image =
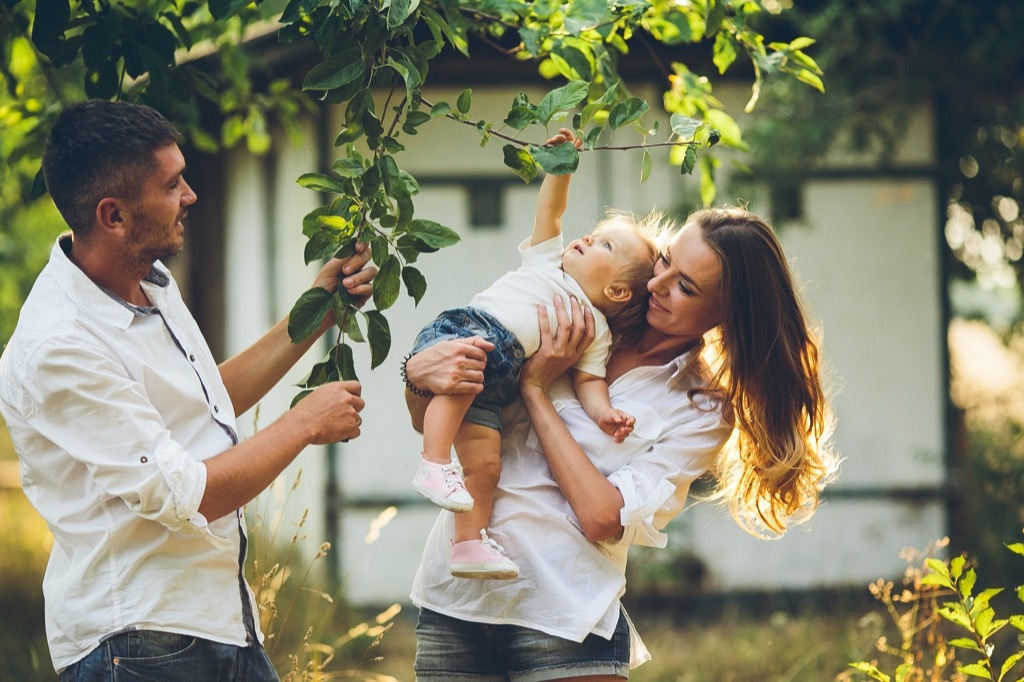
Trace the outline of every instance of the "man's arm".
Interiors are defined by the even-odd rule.
[[[562,217],[567,207],[569,186],[571,179],[571,174],[561,175],[545,174],[538,196],[534,228],[531,237],[530,246],[535,245],[556,237],[562,232]],[[564,128],[547,141],[546,145],[551,146],[571,142],[579,149],[582,143],[571,130]]]
[[[334,324],[333,317],[329,315],[319,331],[300,343],[292,343],[287,330],[287,318],[280,321],[251,346],[219,365],[221,376],[232,402],[236,415],[241,415],[261,400],[302,357],[322,335]],[[350,295],[363,302],[372,292],[371,282],[377,271],[375,266],[365,267],[370,257],[370,252],[366,245],[359,244],[355,254],[347,259],[332,259],[321,269],[313,283],[313,287],[321,287],[333,292],[336,288],[339,277],[344,276],[342,283]]]
[[[217,519],[248,503],[267,487],[294,459],[307,445],[324,444],[355,438],[360,434],[361,419],[359,413],[364,406],[359,382],[331,382],[319,387],[273,423],[238,445],[205,461],[207,476],[205,491],[198,511],[208,520]]]

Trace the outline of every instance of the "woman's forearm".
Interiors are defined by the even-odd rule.
[[[621,493],[593,464],[565,426],[545,391],[540,386],[522,386],[521,395],[541,444],[553,476],[574,512],[587,538],[592,541],[601,541],[618,537],[623,530],[620,519],[620,513],[624,503]]]

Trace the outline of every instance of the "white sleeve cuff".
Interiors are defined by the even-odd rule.
[[[629,545],[639,545],[663,548],[667,545],[668,537],[654,525],[655,514],[675,492],[675,488],[668,480],[662,480],[655,486],[649,487],[646,495],[638,489],[638,482],[633,476],[616,472],[610,478],[622,495],[624,502],[620,515],[620,521],[624,529],[622,537],[618,542]]]
[[[204,464],[193,459],[176,442],[168,441],[154,451],[154,460],[170,492],[170,497],[173,508],[173,518],[170,523],[164,518],[162,523],[172,531],[189,533],[201,536],[216,548],[226,551],[233,550],[232,542],[213,534],[209,529],[207,520],[198,510],[205,492],[207,477],[207,470]]]

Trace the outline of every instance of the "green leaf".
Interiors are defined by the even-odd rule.
[[[320,286],[305,291],[295,303],[289,315],[288,324],[288,333],[294,343],[298,343],[308,338],[320,328],[324,318],[331,308],[333,294]]]
[[[510,168],[513,172],[527,183],[531,182],[539,172],[539,168],[528,150],[522,148],[511,144],[507,144],[503,146],[503,160],[506,166]]]
[[[531,106],[518,106],[512,108],[504,120],[504,123],[518,131],[522,131],[530,124],[538,120],[536,109]]]
[[[338,376],[342,381],[359,380],[356,374],[352,348],[347,343],[340,343],[332,349],[330,356],[337,371]]]
[[[992,679],[990,672],[984,664],[980,663],[971,663],[973,664],[963,665],[958,669],[961,673],[985,679]]]
[[[302,175],[297,179],[297,183],[303,187],[315,191],[329,193],[340,193],[344,192],[346,188],[342,182],[332,176],[322,173],[307,173]]]
[[[673,133],[677,135],[683,140],[692,140],[695,133],[702,124],[702,122],[694,118],[680,114],[671,114],[670,123]]]
[[[593,119],[597,112],[612,104],[616,99],[619,87],[619,81],[616,81],[605,91],[599,99],[586,105],[583,109],[580,121],[580,128],[587,126]]]
[[[586,81],[576,80],[570,82],[566,85],[551,91],[546,94],[537,106],[537,118],[541,124],[546,125],[557,114],[574,108],[586,98],[590,86]]]
[[[691,174],[696,163],[697,157],[696,152],[692,145],[686,147],[683,160],[680,167],[681,174],[687,175]]]
[[[1015,543],[1011,544],[1007,544],[1006,547],[1011,551],[1015,553],[1020,555],[1024,555],[1024,543]]]
[[[652,168],[652,162],[651,157],[647,149],[644,149],[642,156],[642,163],[640,180],[641,184],[649,178]]]
[[[850,664],[850,667],[863,672],[879,682],[890,682],[890,677],[878,669],[875,665],[865,662],[855,662]]]
[[[381,265],[374,280],[373,293],[373,302],[378,311],[390,308],[396,301],[400,292],[400,278],[401,264],[398,258],[391,257]]]
[[[958,582],[958,591],[965,600],[971,596],[976,580],[976,575],[974,570],[968,570]]]
[[[610,21],[613,15],[609,8],[612,4],[604,0],[576,0],[569,4],[569,9],[565,16],[564,22],[566,30],[573,36],[579,36],[583,31],[595,28]]]
[[[71,13],[69,0],[37,0],[32,27],[32,39],[39,47],[43,48],[47,42],[54,41],[59,37],[63,35],[70,21]]]
[[[412,0],[391,0],[387,16],[387,28],[392,31],[402,25],[410,15],[412,8]]]
[[[341,176],[348,178],[356,178],[361,176],[365,169],[361,159],[348,157],[350,158],[340,158],[336,160],[332,166],[331,170]]]
[[[936,610],[945,619],[969,631],[973,632],[974,629],[962,605],[958,603],[948,602]]]
[[[456,104],[457,111],[465,116],[470,111],[472,100],[472,89],[467,88],[458,96]]]
[[[728,33],[723,31],[716,35],[713,51],[713,62],[718,69],[720,74],[724,74],[731,64],[735,61],[737,54],[734,42],[732,38]]]
[[[973,639],[969,638],[956,638],[958,639],[953,639],[948,642],[949,646],[977,651],[983,653],[984,651],[980,645]]]
[[[311,235],[304,248],[304,260],[307,265],[315,261],[320,261],[333,255],[341,245],[342,237],[334,230],[326,229],[328,230],[321,230]],[[321,216],[322,219],[327,216]]]
[[[358,322],[359,317],[364,314],[354,307],[348,304],[347,297],[343,297],[336,294],[332,300],[332,308],[337,325],[349,340],[360,343],[366,341]]]
[[[364,74],[365,65],[358,49],[350,49],[329,58],[309,71],[303,82],[303,90],[331,90],[341,87],[354,81]]]
[[[380,365],[386,358],[390,350],[392,337],[389,325],[386,318],[377,310],[367,311],[367,333],[371,354],[371,369]]]
[[[425,278],[417,268],[408,265],[402,268],[401,275],[407,291],[408,295],[414,299],[414,304],[418,305],[426,291],[427,283]]]
[[[1020,651],[1008,657],[1004,662],[1001,668],[999,679],[1002,680],[1015,665],[1024,658],[1024,651]]]
[[[431,247],[435,249],[444,248],[458,243],[461,239],[456,232],[438,223],[431,221],[422,219],[418,219],[411,222],[407,231],[409,235],[413,236]]]
[[[546,173],[554,175],[565,175],[573,173],[577,169],[579,160],[579,152],[571,142],[564,142],[555,146],[530,146],[530,152],[534,160]]]
[[[247,6],[253,2],[253,0],[210,0],[208,4],[210,12],[214,19],[218,20],[225,20],[237,14]]]
[[[609,125],[614,130],[639,119],[649,108],[647,102],[635,97],[631,97],[625,101],[615,105],[611,110],[609,114]]]

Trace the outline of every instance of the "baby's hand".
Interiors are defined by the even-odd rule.
[[[622,443],[633,430],[635,423],[634,417],[620,410],[614,408],[610,408],[601,412],[597,423],[599,427],[604,432],[613,437],[616,443]]]
[[[556,146],[565,142],[571,142],[578,150],[582,148],[582,139],[576,137],[575,133],[570,129],[566,128],[561,128],[556,135],[552,136],[546,143],[545,146]]]

